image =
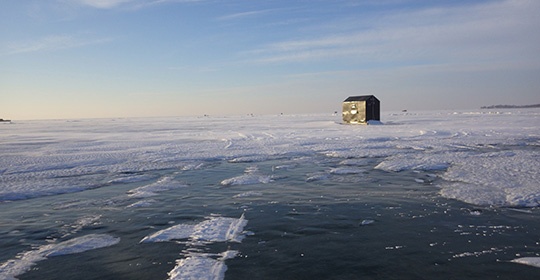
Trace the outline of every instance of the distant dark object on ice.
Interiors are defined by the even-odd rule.
[[[380,121],[380,102],[375,96],[371,95],[366,95],[364,96],[352,96],[343,101],[343,110],[342,115],[344,123],[353,124],[369,124],[369,121]]]
[[[0,122],[11,122],[11,120],[5,120],[1,118],[0,117]]]
[[[496,105],[486,106],[482,106],[481,109],[510,109],[529,108],[540,108],[540,104],[534,104],[532,105]]]

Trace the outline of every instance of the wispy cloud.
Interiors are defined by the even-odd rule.
[[[87,6],[99,9],[111,9],[115,8],[122,7],[133,9],[138,9],[150,6],[166,3],[178,3],[199,2],[205,0],[71,0],[71,1],[83,6]],[[69,0],[59,0],[65,2]]]
[[[112,38],[99,38],[91,39],[80,36],[66,35],[60,35],[56,36],[50,36],[30,41],[9,43],[8,45],[4,46],[1,52],[2,55],[11,55],[35,52],[51,51],[62,50],[92,45],[100,44],[112,41]]]
[[[540,2],[527,0],[508,0],[481,4],[441,8],[428,8],[420,10],[395,13],[359,20],[357,30],[351,30],[349,20],[343,29],[349,31],[337,34],[334,30],[316,37],[311,36],[301,40],[291,40],[272,43],[243,54],[251,56],[251,62],[267,63],[309,62],[336,59],[367,62],[417,61],[422,60],[441,62],[450,62],[474,60],[478,61],[523,60],[530,60],[534,53],[540,52],[540,37],[534,35],[540,27],[540,20],[537,16],[540,11]]]
[[[79,4],[88,6],[96,8],[106,9],[115,7],[125,3],[134,2],[136,1],[132,0],[75,0],[72,2],[75,2]]]
[[[216,72],[222,69],[218,68],[220,67],[212,66],[175,66],[171,67],[166,68],[171,71],[175,71],[190,72],[203,73]]]
[[[219,20],[231,20],[248,17],[264,14],[277,10],[275,9],[266,9],[264,10],[260,10],[250,11],[232,14],[227,15],[216,18]]]
[[[202,2],[206,0],[150,0],[148,1],[138,1],[132,5],[131,4],[130,8],[137,9],[145,8],[146,7],[158,5],[168,3],[185,3]]]

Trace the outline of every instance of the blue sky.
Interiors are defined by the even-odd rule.
[[[339,111],[342,100],[351,95],[374,94],[381,100],[382,111],[438,109],[475,109],[483,105],[540,103],[540,5],[536,0],[434,1],[406,0],[305,0],[230,1],[200,0],[0,0],[0,118],[23,119],[161,116],[302,113],[321,113]]]

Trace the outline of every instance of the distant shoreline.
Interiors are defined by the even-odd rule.
[[[481,109],[510,109],[529,108],[540,108],[540,104],[534,104],[532,105],[496,105],[486,106],[482,106]]]

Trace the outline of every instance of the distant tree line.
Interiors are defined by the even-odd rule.
[[[486,106],[482,106],[481,109],[503,109],[522,108],[540,108],[540,104],[534,104],[532,105],[496,105]]]

